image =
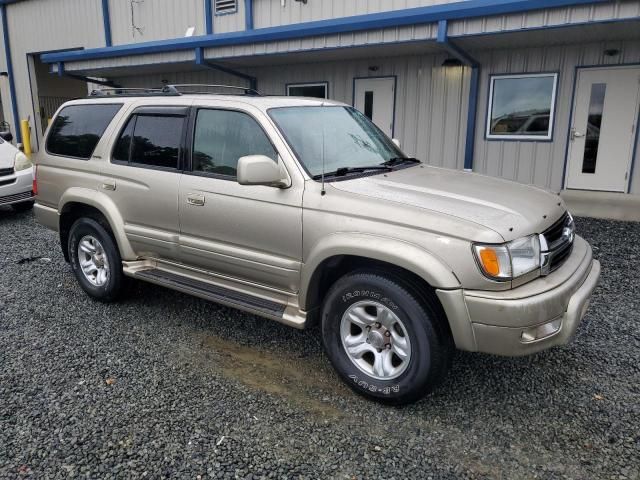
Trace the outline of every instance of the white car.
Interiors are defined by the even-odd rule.
[[[25,211],[31,209],[34,203],[33,196],[33,165],[27,156],[10,143],[11,137],[11,133],[5,132],[0,137],[0,206],[10,206],[16,211]]]

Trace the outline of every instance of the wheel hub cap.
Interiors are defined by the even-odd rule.
[[[348,357],[355,366],[368,375],[379,380],[390,380],[399,376],[405,371],[409,364],[411,356],[411,346],[407,331],[403,323],[393,311],[384,305],[374,301],[367,300],[351,305],[345,312],[341,320],[340,331],[343,346]]]
[[[87,235],[82,238],[78,244],[78,258],[81,269],[86,279],[94,286],[102,286],[106,284],[110,276],[108,259],[106,255],[103,247],[99,240],[91,235]]]

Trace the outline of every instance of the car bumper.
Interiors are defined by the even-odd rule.
[[[572,254],[563,266],[548,276],[539,278],[524,285],[508,291],[494,292],[463,290],[458,299],[464,302],[464,308],[458,305],[455,310],[443,301],[447,314],[454,311],[466,313],[466,328],[451,329],[461,337],[455,343],[461,349],[508,356],[519,356],[534,353],[558,345],[565,344],[571,339],[587,310],[592,293],[598,283],[600,272],[600,263],[593,259],[591,247],[581,237],[576,237]],[[464,324],[458,316],[456,325]]]
[[[0,177],[0,206],[10,205],[33,200],[33,194],[32,190],[33,186],[33,168],[28,168],[7,176]]]

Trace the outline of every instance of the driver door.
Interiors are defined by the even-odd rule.
[[[264,129],[273,129],[266,120],[262,126],[257,113],[211,106],[197,108],[194,113],[191,140],[191,166],[182,177],[179,191],[180,217],[179,251],[182,262],[229,278],[290,292],[298,292],[302,253],[302,199],[304,182],[293,181],[291,187],[285,189],[265,186],[244,186],[237,183],[236,170],[238,158],[248,155],[266,155],[275,162],[281,162],[277,149]]]

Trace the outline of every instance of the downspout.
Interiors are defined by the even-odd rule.
[[[102,5],[103,21],[104,29],[105,43],[107,47],[112,47],[112,33],[111,28],[110,17],[109,0],[102,0]]]
[[[209,62],[204,57],[204,49],[201,47],[195,49],[195,63],[200,66],[214,70],[220,71],[243,79],[249,81],[249,88],[252,90],[257,91],[257,78],[239,71],[233,69]]]
[[[205,20],[205,32],[207,36],[213,34],[213,17],[212,0],[204,0]]]
[[[64,62],[58,62],[57,67],[57,72],[56,72],[59,77],[66,77],[71,78],[88,83],[93,83],[95,84],[113,88],[121,88],[121,86],[109,80],[102,80],[76,74],[67,73],[64,68]]]
[[[447,20],[441,20],[438,25],[438,30],[437,43],[441,45],[452,55],[459,60],[465,65],[471,67],[471,72],[469,93],[466,138],[464,164],[464,170],[469,172],[473,171],[473,163],[475,147],[476,122],[478,102],[479,90],[480,70],[481,66],[473,57],[456,45],[452,43],[448,36],[448,24]]]
[[[2,23],[4,47],[5,51],[7,71],[8,77],[10,94],[11,98],[12,113],[14,121],[14,131],[16,143],[22,143],[22,137],[20,129],[20,124],[17,105],[17,97],[16,93],[13,68],[11,54],[10,42],[7,17],[6,4],[0,4],[0,13],[2,17]]]
[[[245,29],[248,30],[253,30],[254,28],[253,11],[253,0],[246,0],[244,1],[245,11]]]

